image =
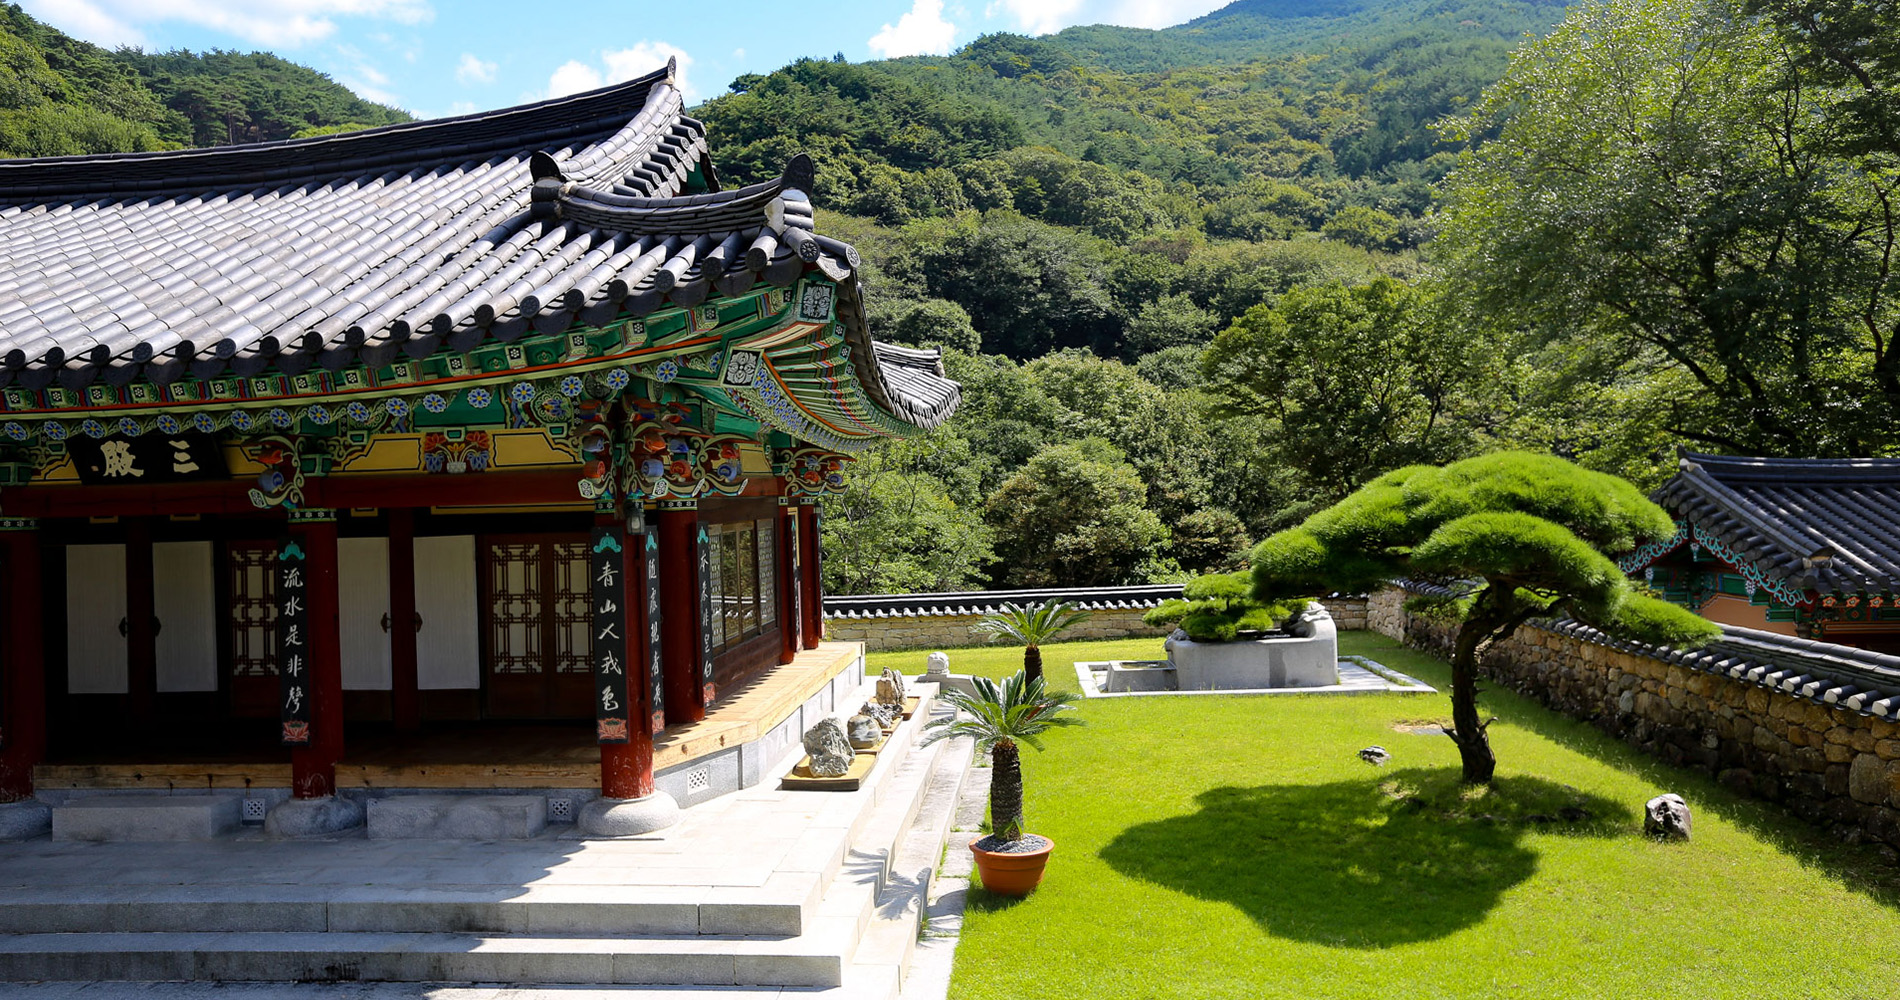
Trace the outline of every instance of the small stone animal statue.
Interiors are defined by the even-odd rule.
[[[1678,794],[1666,793],[1649,800],[1645,807],[1644,833],[1665,840],[1689,840],[1691,834],[1692,816],[1686,803]]]
[[[827,717],[820,720],[804,734],[803,743],[809,757],[809,767],[812,777],[841,777],[848,773],[855,755],[844,727],[835,718]]]
[[[852,716],[847,725],[849,741],[854,750],[870,749],[876,746],[882,738],[882,731],[877,721],[869,716],[862,714]]]
[[[927,682],[940,683],[948,678],[950,662],[946,652],[931,652],[927,658],[927,668],[923,678]]]
[[[1359,758],[1371,765],[1382,766],[1390,760],[1391,754],[1382,746],[1374,745],[1358,751]]]
[[[901,710],[905,702],[906,695],[904,679],[900,673],[891,668],[886,668],[878,681],[876,691],[876,699],[880,704],[895,707]]]

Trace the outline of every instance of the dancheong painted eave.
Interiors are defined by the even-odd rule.
[[[392,366],[626,323],[656,314],[734,299],[760,287],[830,286],[838,341],[813,372],[781,371],[777,390],[821,418],[837,414],[868,438],[934,428],[954,411],[960,395],[935,354],[873,343],[865,326],[856,251],[813,230],[811,162],[800,155],[776,181],[722,191],[701,123],[687,116],[670,65],[647,76],[593,92],[493,112],[302,140],[176,152],[0,161],[0,384],[9,414],[123,408],[131,385],[154,407],[215,398],[217,380],[235,380],[241,394],[255,377],[364,371],[371,386]],[[296,382],[333,388],[346,379]],[[173,391],[190,381],[203,391]]]

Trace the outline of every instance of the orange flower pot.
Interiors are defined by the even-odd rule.
[[[975,842],[970,844],[984,889],[995,894],[1018,897],[1026,896],[1039,885],[1047,862],[1054,846],[1052,841],[1038,851],[1016,853],[994,852],[979,848]]]

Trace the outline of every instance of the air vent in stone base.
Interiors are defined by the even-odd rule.
[[[549,798],[548,803],[548,821],[555,823],[571,823],[575,821],[574,801],[569,798]]]
[[[242,821],[246,823],[261,823],[265,821],[268,808],[268,804],[265,800],[256,798],[244,798],[242,802]]]
[[[686,774],[688,794],[704,791],[710,788],[711,783],[709,768],[694,768]]]

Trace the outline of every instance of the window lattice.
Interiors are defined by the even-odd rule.
[[[236,678],[277,676],[276,657],[275,545],[267,542],[234,542],[229,545],[231,653],[231,675]]]

